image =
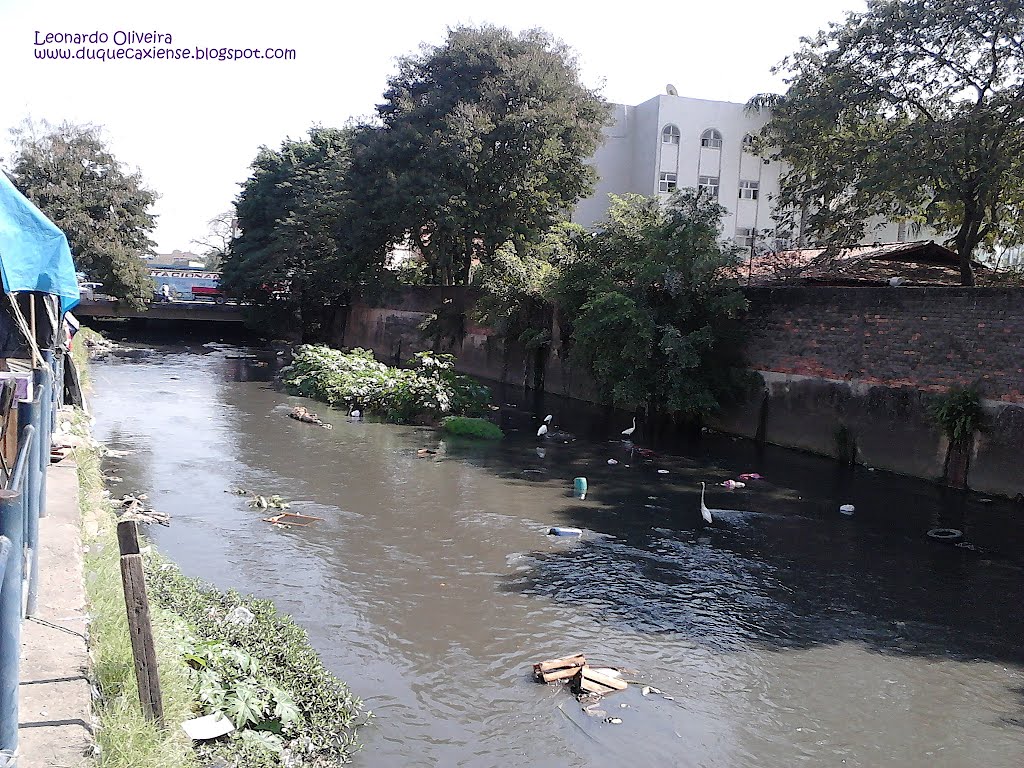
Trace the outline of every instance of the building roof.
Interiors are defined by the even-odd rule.
[[[737,265],[736,276],[741,282],[758,285],[779,284],[858,285],[885,285],[895,278],[908,285],[960,285],[959,256],[953,251],[929,240],[878,244],[848,248],[831,255],[824,249],[799,249],[757,254],[753,258]]]

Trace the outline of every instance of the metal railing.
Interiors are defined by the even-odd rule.
[[[50,439],[57,421],[57,410],[63,399],[63,356],[43,351],[44,365],[34,371],[34,396],[31,401],[18,403],[17,457],[7,476],[5,486],[0,491],[0,768],[17,765],[18,743],[18,700],[20,677],[21,630],[23,618],[34,616],[37,606],[39,571],[39,518],[45,516],[47,468],[50,462]]]

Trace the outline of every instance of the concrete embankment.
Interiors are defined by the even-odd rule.
[[[966,484],[975,490],[1012,497],[1024,493],[1024,476],[1018,469],[1019,448],[1024,442],[1024,348],[1018,341],[1024,330],[1024,290],[984,288],[840,288],[788,287],[749,290],[748,338],[745,353],[751,368],[761,374],[763,383],[711,423],[717,429],[768,443],[838,457],[852,450],[858,463],[935,481],[942,477],[949,443],[928,414],[932,396],[954,386],[977,386],[984,400],[988,425],[974,437]],[[466,324],[460,342],[442,348],[456,355],[460,371],[516,385],[539,386],[553,394],[592,401],[597,399],[593,382],[566,359],[560,350],[563,331],[555,320],[550,353],[528,351],[495,335],[491,329]],[[381,360],[392,364],[430,346],[418,328],[443,302],[465,309],[472,306],[475,294],[462,288],[410,287],[371,303],[355,302],[338,345],[371,348]]]

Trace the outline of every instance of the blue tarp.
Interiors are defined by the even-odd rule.
[[[62,314],[78,304],[80,296],[76,272],[67,238],[38,208],[15,188],[4,172],[0,169],[0,271],[5,292],[34,291],[49,293],[60,297]]]

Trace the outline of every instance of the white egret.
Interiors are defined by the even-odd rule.
[[[539,428],[537,432],[537,437],[541,437],[547,434],[548,430],[547,424],[542,424]]]
[[[701,481],[702,490],[701,495],[700,506],[701,514],[705,522],[709,524],[713,524],[713,519],[709,508],[706,506],[704,498],[705,492],[705,483]]]
[[[550,424],[553,418],[553,414],[548,414],[543,420],[545,424]]]
[[[636,420],[633,416],[632,423],[632,427],[629,428],[622,431],[621,434],[626,437],[630,437],[634,432],[636,428]]]

